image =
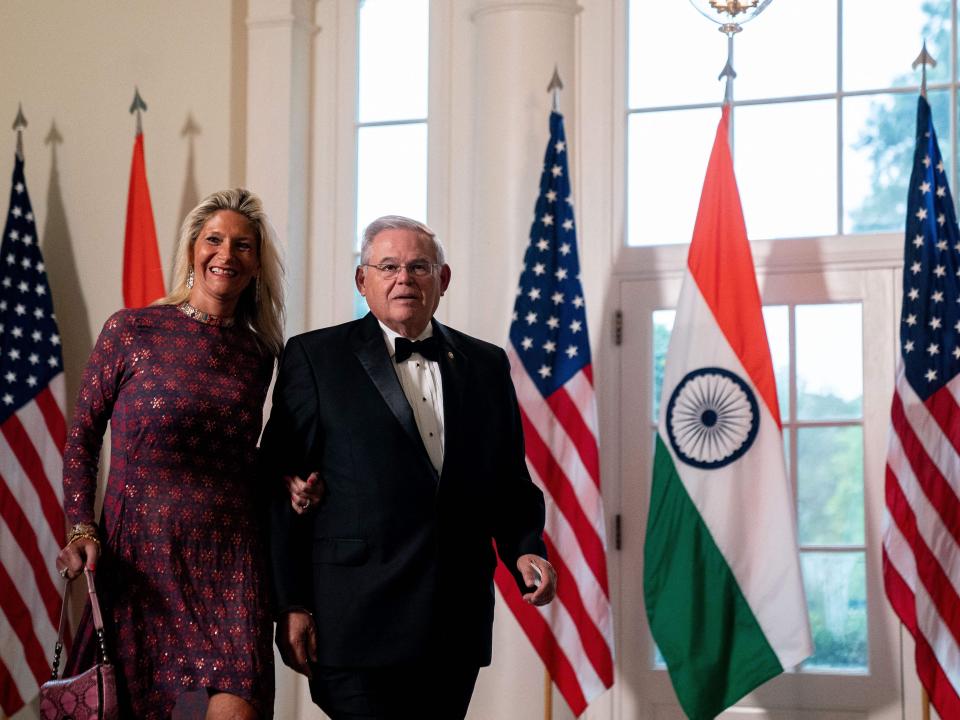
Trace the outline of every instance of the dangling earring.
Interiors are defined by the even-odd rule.
[[[192,289],[194,285],[195,273],[192,267],[189,272],[187,277],[186,284],[187,289]]]
[[[261,287],[260,276],[258,275],[255,279],[255,305],[259,308],[261,301]]]

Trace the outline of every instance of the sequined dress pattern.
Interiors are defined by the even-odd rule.
[[[100,524],[105,551],[97,567],[99,593],[109,624],[110,643],[118,665],[121,702],[130,716],[149,720],[169,717],[180,693],[206,689],[230,692],[249,701],[265,719],[272,716],[274,678],[267,573],[260,512],[265,506],[255,476],[255,448],[262,424],[262,408],[272,371],[272,360],[260,351],[251,333],[243,328],[212,326],[187,317],[174,305],[120,311],[107,320],[86,368],[64,454],[64,507],[70,523],[93,520],[99,449],[109,420],[111,431],[110,467]]]

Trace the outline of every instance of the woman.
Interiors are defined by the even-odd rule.
[[[65,510],[73,528],[56,564],[63,577],[72,578],[95,566],[120,684],[121,717],[169,718],[181,694],[205,690],[210,696],[206,719],[259,719],[272,717],[274,672],[265,559],[258,513],[265,506],[253,475],[255,447],[261,428],[263,403],[283,338],[282,270],[275,235],[256,195],[237,188],[208,196],[188,215],[181,228],[173,292],[148,308],[120,311],[107,320],[85,370],[64,457]],[[93,523],[98,458],[107,421],[111,422],[111,460],[100,525]]]

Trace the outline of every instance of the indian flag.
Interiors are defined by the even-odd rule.
[[[811,656],[812,644],[797,551],[793,496],[785,469],[776,387],[754,270],[728,144],[729,106],[724,106],[708,167],[666,361],[645,546],[644,575],[646,608],[652,634],[665,660],[681,706],[691,719],[713,718],[760,684]]]

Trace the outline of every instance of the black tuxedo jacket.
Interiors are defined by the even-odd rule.
[[[491,541],[522,589],[525,585],[516,569],[517,557],[528,552],[547,557],[542,538],[544,507],[542,493],[531,481],[526,467],[520,416],[504,350],[432,321],[443,350],[439,362],[443,387],[445,442],[443,469],[439,476],[430,461],[375,317],[369,313],[364,319],[293,337],[284,349],[261,453],[270,480],[278,490],[271,513],[271,541],[275,599],[278,611],[299,606],[311,610],[317,623],[319,660],[321,665],[362,667],[392,665],[420,659],[447,659],[479,666],[490,663],[494,595],[492,579],[496,561]],[[292,472],[304,477],[316,469],[327,486],[321,505],[303,517],[294,514],[279,475]]]

